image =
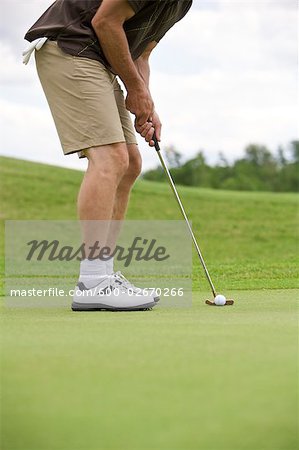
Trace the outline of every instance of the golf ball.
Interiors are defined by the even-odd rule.
[[[214,302],[217,306],[221,306],[225,305],[226,301],[226,297],[224,295],[220,295],[220,294],[215,297]]]

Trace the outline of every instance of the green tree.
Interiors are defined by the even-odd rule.
[[[210,187],[217,189],[245,190],[254,191],[299,191],[299,141],[294,140],[289,144],[291,160],[287,159],[284,149],[280,146],[274,156],[266,146],[252,143],[245,148],[243,157],[236,160],[231,166],[222,153],[219,154],[218,161],[215,166],[210,166],[207,162],[203,151],[200,151],[191,159],[182,164],[182,154],[176,150],[174,146],[170,146],[166,151],[166,155],[168,163],[171,168],[172,175],[176,183],[189,186]],[[144,174],[144,178],[157,181],[165,181],[166,179],[161,166],[149,171]]]
[[[182,155],[174,146],[175,145],[170,145],[165,148],[165,153],[166,159],[170,168],[175,167],[181,167]]]
[[[294,163],[299,163],[299,142],[298,140],[294,140],[290,142],[292,157]]]

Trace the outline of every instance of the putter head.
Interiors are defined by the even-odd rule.
[[[226,301],[225,305],[222,306],[230,306],[234,304],[234,300],[230,299],[226,300]],[[204,302],[208,305],[213,306],[217,306],[214,302],[214,301],[207,300]]]

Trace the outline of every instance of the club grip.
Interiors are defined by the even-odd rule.
[[[160,151],[160,147],[156,136],[155,131],[152,138],[154,142],[155,149],[158,153]]]

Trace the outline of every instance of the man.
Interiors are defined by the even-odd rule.
[[[150,145],[154,146],[153,133],[160,140],[161,122],[155,110],[149,87],[149,56],[166,32],[187,13],[193,0],[56,0],[24,36],[27,40],[34,43],[31,50],[35,47],[40,50],[35,54],[38,73],[53,116],[64,154],[77,152],[79,156],[88,158],[88,166],[78,196],[78,215],[82,225],[83,239],[86,249],[98,241],[99,247],[107,246],[112,250],[115,244],[118,230],[116,224],[124,219],[131,189],[141,170],[141,159],[129,110],[135,117],[135,129]],[[81,262],[79,280],[74,297],[73,306],[74,310],[101,309],[145,309],[153,307],[158,299],[154,294],[150,296],[141,291],[138,296],[135,287],[119,273],[114,273],[113,260],[93,259],[88,257]],[[125,101],[116,77],[121,78],[127,92]]]

